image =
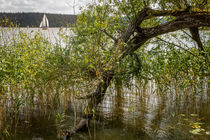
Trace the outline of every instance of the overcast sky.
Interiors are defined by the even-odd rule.
[[[74,0],[0,0],[0,12],[36,12],[53,13],[72,14],[74,14],[73,6]],[[84,6],[93,1],[95,0],[75,0],[75,10],[77,15],[79,12],[79,7]]]

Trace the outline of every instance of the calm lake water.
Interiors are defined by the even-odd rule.
[[[169,91],[159,94],[155,93],[155,84],[150,81],[148,85],[144,88],[121,89],[109,88],[103,102],[98,107],[94,118],[90,123],[89,129],[78,133],[70,139],[75,140],[153,140],[159,139],[160,140],[210,140],[210,95],[208,89],[209,85],[207,78],[206,81],[198,91],[197,96],[191,96],[192,92],[190,88],[187,92],[187,95],[180,91],[175,91],[173,84]],[[19,113],[15,115],[12,111],[16,109],[11,106],[12,101],[5,98],[0,98],[0,128],[2,134],[6,135],[6,137],[0,139],[23,140],[52,140],[62,138],[60,135],[63,130],[71,129],[79,121],[85,105],[83,100],[77,100],[72,96],[62,92],[63,99],[59,105],[48,104],[47,102],[36,102],[36,99],[31,106],[26,105],[20,109]],[[50,28],[49,30],[40,30],[48,38],[54,42],[56,42],[59,38],[58,34],[59,30],[58,28]],[[35,28],[33,29],[24,30],[29,34],[39,30]],[[17,29],[14,33],[18,33]],[[55,92],[50,90],[47,92]]]
[[[98,106],[95,117],[90,124],[89,130],[78,133],[71,138],[74,140],[131,140],[151,140],[155,139],[168,140],[178,139],[189,140],[193,139],[198,140],[206,140],[210,139],[209,130],[210,132],[210,97],[206,88],[202,94],[202,99],[199,94],[195,99],[190,96],[184,96],[180,95],[177,99],[173,91],[159,95],[153,93],[154,85],[151,84],[147,86],[146,90],[141,89],[136,91],[125,89],[117,90],[110,88],[107,93],[103,102]],[[84,101],[78,100],[74,100],[69,96],[70,101],[66,102],[68,107],[63,111],[65,104],[53,107],[47,104],[37,105],[32,109],[25,107],[22,109],[18,115],[19,118],[16,125],[14,114],[11,114],[10,104],[4,105],[5,100],[1,100],[0,117],[0,124],[3,128],[7,127],[9,132],[13,135],[11,139],[20,140],[46,140],[59,139],[59,133],[63,130],[71,129],[76,124],[75,120],[79,121],[83,109]],[[58,119],[55,112],[65,113],[65,118],[58,123]],[[193,130],[197,129],[201,129],[198,134],[192,134]]]
[[[64,42],[60,41],[62,40],[60,34],[65,33],[65,35],[72,35],[72,31],[71,33],[70,28],[48,28],[47,30],[43,30],[40,28],[11,28],[0,28],[0,44],[3,45],[12,40],[13,36],[15,38],[17,38],[17,36],[20,32],[24,32],[25,33],[29,36],[34,36],[35,33],[40,32],[43,36],[45,38],[51,42],[60,44],[65,47],[65,46]]]

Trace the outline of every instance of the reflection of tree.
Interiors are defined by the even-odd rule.
[[[159,137],[164,137],[166,133],[167,132],[162,131],[162,127],[161,124],[164,123],[164,115],[165,113],[163,112],[166,107],[166,97],[164,96],[160,96],[162,97],[158,97],[158,101],[157,108],[155,111],[155,113],[153,119],[151,121],[151,125],[152,123],[151,128],[153,133],[154,131],[154,136]]]
[[[124,113],[123,107],[124,101],[124,97],[122,97],[122,92],[121,88],[117,87],[116,90],[116,96],[114,97],[113,104],[114,104],[113,108],[113,112],[112,112],[115,116],[114,115],[114,119],[118,120],[120,122],[124,121],[123,120],[123,111]]]
[[[6,116],[7,118],[6,114],[7,110],[6,109],[7,101],[5,101],[5,100],[0,98],[0,140],[3,135],[4,138],[4,132],[9,131],[9,129],[8,131],[9,125],[7,125],[6,120]],[[11,135],[6,135],[9,136]]]
[[[3,116],[4,112],[3,114],[3,109],[4,108],[0,107],[0,129],[1,129],[3,120]]]

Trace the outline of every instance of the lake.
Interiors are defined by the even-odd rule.
[[[144,140],[161,139],[187,139],[208,140],[210,137],[208,133],[210,129],[210,99],[206,88],[203,95],[205,95],[202,99],[199,95],[195,98],[184,96],[177,99],[174,93],[163,93],[163,95],[158,95],[153,92],[153,84],[148,85],[146,90],[141,89],[136,91],[125,89],[118,91],[110,88],[104,100],[97,109],[95,119],[92,120],[90,126],[89,131],[85,131],[78,133],[72,137],[72,139],[79,140],[87,139],[102,140],[133,140],[140,139]],[[72,128],[79,121],[83,108],[83,101],[71,99],[61,106],[53,107],[49,104],[42,103],[42,105],[34,104],[36,107],[32,108],[27,106],[23,107],[18,116],[19,117],[17,126],[15,126],[15,122],[17,123],[14,116],[11,112],[11,107],[8,102],[6,105],[2,104],[8,101],[4,100],[1,100],[0,114],[0,123],[3,129],[5,127],[12,133],[16,140],[26,140],[30,139],[35,140],[42,139],[47,140],[58,139],[59,132],[61,128],[65,130]],[[57,123],[57,114],[52,112],[63,112],[64,111],[66,116],[64,120],[60,120],[60,124]],[[204,131],[199,132],[199,134],[194,134],[190,133],[196,127],[200,128]],[[71,97],[66,96],[65,97],[70,99]],[[115,95],[120,94],[120,97]],[[68,106],[65,109],[65,104]],[[75,117],[77,121],[75,122]]]
[[[72,33],[71,28],[49,28],[46,30],[44,30],[40,28],[9,28],[0,28],[0,44],[6,44],[6,42],[8,42],[18,35],[20,32],[24,32],[25,33],[29,36],[33,36],[38,32],[42,34],[42,36],[51,42],[54,43],[62,44],[64,46],[66,45],[62,42],[61,41],[61,34],[64,33],[66,34],[64,35],[71,35]]]

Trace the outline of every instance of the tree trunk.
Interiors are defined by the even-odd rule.
[[[91,95],[90,100],[89,100],[87,109],[88,111],[84,114],[79,123],[75,128],[74,126],[74,129],[68,132],[66,132],[65,137],[64,139],[68,139],[69,138],[73,135],[78,131],[82,129],[88,125],[88,121],[93,117],[93,111],[97,106],[103,99],[107,89],[108,88],[113,77],[113,72],[112,72],[108,71],[110,72],[105,72],[105,74],[103,76],[103,81],[99,82],[99,83],[95,92]]]

